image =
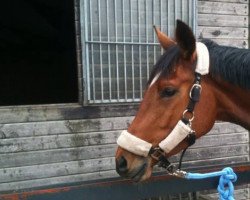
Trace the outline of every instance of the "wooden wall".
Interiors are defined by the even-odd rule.
[[[32,122],[18,121],[11,123],[1,123],[0,132],[1,137],[0,144],[0,167],[0,191],[10,191],[42,186],[46,186],[55,184],[94,180],[117,176],[114,170],[114,155],[116,146],[115,142],[117,137],[122,129],[126,129],[133,117],[117,117],[115,118],[108,118],[77,120],[37,121]],[[214,128],[207,136],[202,138],[188,151],[185,157],[185,166],[210,165],[225,163],[230,164],[249,160],[249,133],[241,127],[226,123],[217,123]],[[10,109],[9,114],[19,115],[21,120],[23,114],[21,109]],[[31,110],[26,117],[30,120],[37,118]],[[1,122],[6,121],[7,115],[0,114],[0,118]],[[177,161],[179,156],[175,156],[172,161]],[[45,115],[51,115],[49,108]]]
[[[249,36],[249,0],[198,0],[198,18],[197,37],[202,38],[207,38],[211,39],[219,44],[224,45],[234,46],[242,48],[248,48],[249,44],[248,42]],[[249,161],[250,154],[249,153],[249,132],[241,128],[240,134],[237,128],[239,127],[232,124],[226,123],[217,123],[212,131],[205,137],[200,140],[205,140],[210,137],[216,138],[220,141],[225,140],[230,140],[231,137],[237,137],[231,140],[235,144],[230,144],[230,141],[225,141],[221,145],[221,150],[219,144],[215,142],[213,148],[220,148],[217,150],[215,150],[215,155],[217,151],[222,154],[218,157],[223,157],[228,162],[238,158],[244,160]],[[250,185],[246,185],[236,190],[235,198],[244,200],[245,199],[250,199]],[[204,195],[204,199],[219,199],[215,191],[210,192],[204,192],[207,193],[213,193],[211,194]],[[222,138],[212,137],[213,133],[216,129],[216,127],[220,129],[216,131]],[[230,152],[231,150],[237,152],[241,152],[238,156],[234,156],[234,153]],[[216,156],[210,161],[217,160]],[[226,129],[228,132],[226,135],[224,132]],[[220,152],[224,148],[225,152]]]
[[[133,116],[96,118],[90,119],[68,119],[66,114],[58,109],[56,105],[51,106],[23,107],[16,107],[0,108],[0,192],[23,190],[31,188],[43,186],[51,186],[56,184],[69,183],[102,179],[117,176],[114,167],[114,157],[116,146],[115,142],[121,130],[126,129],[133,118]],[[205,1],[199,0],[198,5],[198,37],[210,38],[221,44],[227,44],[242,47],[248,47],[248,0],[223,0]],[[218,164],[231,164],[245,161],[249,161],[249,132],[242,128],[232,124],[222,122],[216,124],[211,132],[201,139],[186,153],[184,166],[188,167],[193,166],[204,165],[208,166]],[[177,161],[179,155],[172,157],[173,161]],[[71,105],[77,109],[79,109],[79,105]]]
[[[219,43],[220,44],[246,48],[248,47],[249,25],[249,0],[198,0],[198,25],[197,36],[200,38],[209,38]]]

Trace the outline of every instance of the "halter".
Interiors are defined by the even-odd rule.
[[[166,157],[166,154],[172,150],[182,141],[186,138],[190,147],[195,141],[196,137],[195,132],[192,128],[192,122],[194,119],[194,109],[197,102],[199,101],[202,88],[201,83],[201,76],[209,73],[209,53],[207,47],[203,43],[197,42],[196,45],[197,59],[197,63],[195,71],[195,79],[192,87],[189,93],[189,102],[186,109],[183,113],[181,118],[176,125],[169,135],[156,146],[157,147],[152,147],[152,144],[137,137],[133,135],[126,130],[122,131],[120,135],[117,140],[117,144],[124,149],[134,154],[145,157],[150,156],[157,161],[160,167],[166,168],[169,172],[173,172],[173,167]],[[181,155],[181,159],[179,165],[179,169],[181,164],[182,158],[186,150],[186,148]]]

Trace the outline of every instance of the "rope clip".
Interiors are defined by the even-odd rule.
[[[170,175],[175,176],[181,178],[186,178],[187,172],[179,169],[176,170]]]

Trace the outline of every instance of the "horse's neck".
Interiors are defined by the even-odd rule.
[[[218,105],[217,112],[218,112],[217,116],[217,120],[227,121],[230,122],[238,124],[249,130],[250,130],[250,90],[243,89],[223,81],[215,81],[214,79],[213,83],[215,88],[215,94],[217,99]]]

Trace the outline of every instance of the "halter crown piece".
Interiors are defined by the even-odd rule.
[[[207,48],[202,42],[197,42],[196,45],[197,59],[197,63],[195,71],[195,81],[190,91],[190,100],[186,110],[183,113],[182,119],[178,121],[175,127],[167,137],[158,144],[158,147],[152,147],[152,144],[137,137],[133,135],[126,130],[123,130],[117,140],[117,144],[124,149],[132,153],[137,155],[146,157],[150,155],[154,158],[158,159],[160,161],[159,157],[163,158],[162,154],[168,153],[187,137],[192,140],[188,140],[190,145],[194,144],[195,138],[195,134],[191,127],[191,123],[194,117],[194,113],[193,113],[195,105],[199,100],[200,95],[201,91],[201,75],[205,75],[209,73],[209,53]],[[191,118],[187,119],[186,113],[191,113]],[[156,151],[157,156],[154,155]],[[164,160],[168,162],[166,158]]]

